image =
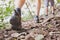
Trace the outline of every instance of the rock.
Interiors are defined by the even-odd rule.
[[[29,38],[28,36],[26,40],[36,40],[34,38],[30,36]]]
[[[14,33],[16,33],[16,31],[10,30],[12,31],[8,31],[9,36],[10,35]]]
[[[12,37],[7,37],[9,38],[5,38],[5,40],[12,40]]]
[[[53,32],[49,32],[49,35],[53,35]]]
[[[28,34],[26,32],[22,32],[22,33],[19,34],[25,36]]]
[[[36,36],[35,39],[36,40],[41,40],[45,37],[44,36],[40,34]]]
[[[17,37],[21,35],[18,33],[14,33],[10,35],[12,36],[10,37]]]
[[[57,40],[60,40],[60,37],[57,37]]]
[[[20,38],[21,39],[25,39],[25,36],[21,35]]]
[[[3,33],[0,33],[0,40],[3,40],[4,36]]]
[[[22,39],[20,40],[24,40],[26,39]]]
[[[5,38],[8,38],[8,35],[4,35]]]

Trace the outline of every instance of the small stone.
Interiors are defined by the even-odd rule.
[[[4,35],[5,38],[9,37],[7,36],[9,35]]]
[[[20,36],[20,39],[25,39],[25,36],[21,35],[23,36]]]
[[[41,40],[45,37],[44,36],[40,34],[36,36],[35,39],[36,40]]]
[[[14,33],[10,35],[12,36],[10,37],[17,37],[21,35],[18,33]]]
[[[49,35],[53,35],[53,32],[50,32]]]

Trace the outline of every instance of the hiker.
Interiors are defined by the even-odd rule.
[[[44,3],[46,7],[46,14],[47,12],[46,16],[48,16],[48,9],[49,3],[50,1],[51,7],[51,11],[54,16],[54,0],[44,0]]]
[[[16,3],[15,6],[16,6],[15,10],[14,10],[14,14],[10,20],[10,23],[12,25],[12,29],[15,29],[15,30],[20,30],[21,27],[21,8],[22,8],[26,0],[16,0]],[[36,9],[36,22],[39,23],[39,11],[40,11],[40,7],[41,7],[41,0],[37,0],[37,9]],[[16,5],[17,4],[17,5]]]
[[[36,15],[37,20],[36,20],[38,24],[39,20],[39,13],[41,5],[41,0],[37,0],[36,4],[37,3]],[[17,9],[18,7],[21,11],[21,9],[23,6],[26,0],[19,0],[17,4]]]

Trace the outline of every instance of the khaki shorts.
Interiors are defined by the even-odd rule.
[[[51,6],[54,6],[54,0],[44,0],[44,3],[47,8],[49,5],[49,1],[51,4]]]

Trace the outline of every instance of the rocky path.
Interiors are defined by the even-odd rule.
[[[22,27],[29,30],[27,30],[27,31],[19,33],[18,32],[11,29],[9,30],[5,30],[7,29],[0,30],[0,40],[60,40],[60,6],[57,6],[55,11],[55,15],[52,15],[50,12],[49,15],[47,17],[44,15],[40,16],[40,23],[36,23],[34,22],[36,21],[32,20],[26,22],[22,22]]]

